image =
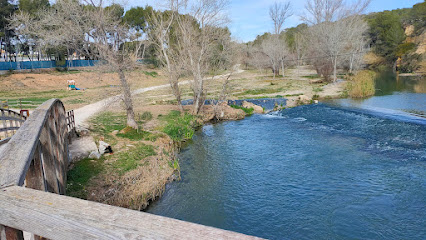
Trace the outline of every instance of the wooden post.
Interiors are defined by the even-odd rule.
[[[4,119],[2,120],[3,128],[7,129],[5,128],[9,127],[7,125],[6,119]],[[2,117],[6,117],[3,108],[1,111],[1,115]],[[6,130],[5,133],[6,139],[8,136],[8,130]]]
[[[0,240],[23,240],[23,232],[19,230],[11,228],[6,226],[0,225]]]

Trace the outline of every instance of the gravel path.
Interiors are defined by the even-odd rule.
[[[87,120],[94,115],[110,106],[112,104],[121,100],[122,94],[113,96],[91,104],[85,106],[74,110],[76,128],[79,129],[84,128],[88,128]],[[132,95],[140,94],[148,91],[161,89],[162,88],[166,88],[171,86],[169,84],[160,85],[151,87],[142,88],[132,91]],[[217,79],[227,75],[228,74],[220,75],[211,78],[206,78],[205,80]],[[182,81],[179,85],[187,84],[191,81]],[[234,74],[242,73],[245,70],[237,70]]]

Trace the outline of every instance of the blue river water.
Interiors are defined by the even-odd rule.
[[[426,119],[406,114],[392,114],[387,111],[376,111],[362,104],[355,106],[351,103],[336,102],[302,106],[265,115],[254,115],[243,120],[204,126],[179,154],[182,180],[167,185],[165,194],[148,208],[147,212],[271,239],[426,239]],[[396,112],[402,109],[397,107],[387,109]],[[384,95],[401,94],[401,90]]]

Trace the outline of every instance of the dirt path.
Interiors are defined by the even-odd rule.
[[[120,101],[123,95],[121,94],[119,95],[113,96],[91,104],[85,106],[74,110],[76,128],[79,129],[88,127],[88,123],[87,120],[94,115],[110,106],[112,104]],[[150,87],[142,88],[132,91],[132,95],[137,95],[146,92],[160,89],[170,87],[169,83],[161,85]],[[229,74],[222,74],[224,75],[219,75],[212,78],[207,78],[204,80],[212,80],[220,78],[225,76]],[[179,85],[182,85],[190,83],[190,80],[179,82]],[[244,70],[237,69],[234,74],[238,74],[244,72]]]

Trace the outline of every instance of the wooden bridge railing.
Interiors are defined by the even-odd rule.
[[[65,108],[60,100],[52,99],[39,106],[24,123],[0,152],[0,240],[23,239],[23,231],[30,233],[32,239],[59,239],[64,240],[87,239],[256,239],[250,236],[150,214],[64,196],[66,188],[66,172],[69,158],[68,151],[68,134]]]
[[[25,116],[21,116],[21,114],[9,109],[6,109],[0,108],[0,124],[1,122],[0,129],[0,145],[7,143],[10,139],[10,138],[19,128],[22,125],[26,118]]]

